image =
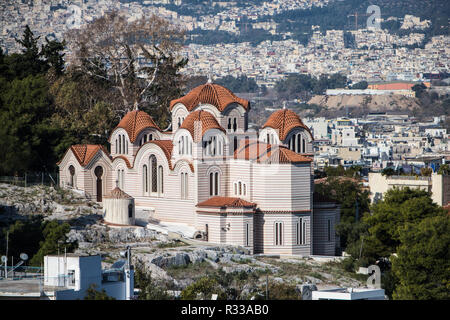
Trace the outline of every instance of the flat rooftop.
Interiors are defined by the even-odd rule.
[[[4,279],[0,281],[0,297],[11,297],[36,298],[41,297],[40,279],[33,279],[11,280]],[[49,293],[60,290],[67,290],[67,287],[56,287],[42,286],[42,288],[45,293]]]

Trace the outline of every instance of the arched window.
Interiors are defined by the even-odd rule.
[[[115,152],[116,154],[119,153],[118,144],[118,140],[116,137],[115,144]]]
[[[331,220],[329,219],[327,219],[327,241],[330,242],[331,242],[331,237],[332,239],[331,232]]]
[[[306,141],[303,137],[302,140],[302,153],[306,153]]]
[[[143,167],[143,190],[144,194],[148,194],[148,169],[147,165],[144,164]]]
[[[306,244],[306,223],[305,219],[301,218],[300,217],[296,223],[296,244],[298,245],[302,245]]]
[[[283,223],[281,222],[275,222],[274,226],[275,230],[274,229],[275,241],[275,245],[279,245],[279,246],[283,245]]]
[[[157,170],[157,161],[156,156],[152,154],[150,157],[151,176],[152,185],[152,189],[151,192],[158,192]]]
[[[187,199],[188,197],[188,173],[181,172],[181,198],[183,199]]]
[[[246,223],[245,226],[245,239],[246,239],[245,243],[247,247],[250,246],[250,227],[249,223]]]
[[[211,172],[209,175],[209,178],[210,196],[214,195],[214,173]]]
[[[236,131],[237,129],[237,120],[235,117],[233,120],[233,131]]]
[[[122,149],[123,147],[122,152],[123,153],[125,153],[125,135],[122,135]]]
[[[158,168],[158,178],[159,186],[158,191],[160,194],[164,193],[163,180],[163,167],[160,165]]]
[[[215,196],[219,194],[219,189],[220,183],[219,178],[219,174],[216,170],[216,172],[211,172],[209,175],[210,197],[211,196]]]
[[[121,154],[122,153],[121,148],[122,150],[121,145],[122,147],[122,142],[121,135],[119,135],[119,149],[118,153]]]
[[[149,134],[149,139],[147,140],[152,141],[153,139],[153,134]]]
[[[118,187],[122,189],[123,191],[124,187],[124,169],[118,169],[117,174],[117,179]]]
[[[231,118],[228,118],[228,124],[227,129],[230,130],[232,126],[231,123]]]
[[[217,171],[215,174],[215,195],[218,195],[219,193],[219,174]]]
[[[186,171],[185,176],[185,182],[184,180],[185,186],[184,190],[185,192],[185,198],[187,199],[189,196],[189,187],[188,178],[188,174]]]
[[[237,136],[234,136],[234,150],[232,151],[236,151],[236,150],[238,146],[238,140]]]
[[[234,195],[237,196],[245,196],[246,194],[246,183],[245,183],[241,181],[237,181],[235,182],[234,183]]]
[[[128,209],[128,217],[131,218],[133,217],[133,205],[131,204],[129,204]]]

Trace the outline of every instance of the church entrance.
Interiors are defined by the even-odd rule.
[[[97,166],[94,171],[95,175],[97,179],[96,180],[97,202],[102,202],[102,181],[103,169],[101,166]]]

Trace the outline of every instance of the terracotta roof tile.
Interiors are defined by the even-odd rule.
[[[199,110],[193,112],[188,115],[179,128],[185,129],[189,131],[194,141],[198,142],[207,130],[214,128],[225,132],[225,129],[223,129],[214,116],[210,112],[203,110]],[[195,136],[196,131],[195,130],[198,120],[201,124],[201,137]]]
[[[292,163],[306,163],[314,161],[309,157],[295,153],[295,152],[283,146],[273,145],[258,141],[243,141],[237,149],[234,154],[234,158],[237,159],[253,160],[262,163],[279,163],[283,164]]]
[[[153,120],[150,115],[143,111],[138,110],[134,110],[126,114],[122,119],[116,128],[122,128],[126,130],[130,140],[133,144],[140,132],[147,128],[154,128],[161,132],[161,130],[156,124]]]
[[[109,158],[109,152],[101,145],[97,145],[81,144],[79,145],[74,145],[70,147],[76,158],[80,164],[81,166],[85,166],[89,164],[89,163],[99,150],[102,150]]]
[[[287,109],[283,109],[274,111],[263,126],[262,128],[270,127],[278,131],[279,137],[281,141],[284,141],[290,131],[295,128],[298,127],[304,128],[306,130],[312,135],[310,129],[303,123],[298,115],[294,111]]]
[[[170,103],[170,109],[171,111],[176,103],[182,103],[190,111],[196,107],[200,103],[207,103],[215,106],[221,113],[230,103],[237,103],[241,105],[246,109],[250,108],[249,107],[249,101],[238,97],[233,94],[230,90],[217,84],[210,83],[206,83],[197,87],[193,89],[186,95],[178,99],[172,100]]]
[[[197,207],[219,207],[223,208],[232,207],[238,208],[247,207],[256,207],[256,204],[242,199],[241,198],[229,197],[214,196],[205,201],[201,202],[197,204]]]

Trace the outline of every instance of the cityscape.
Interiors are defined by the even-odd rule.
[[[221,0],[5,0],[0,3],[0,224],[0,300],[176,300],[171,316],[274,315],[281,309],[266,303],[270,300],[448,300],[450,296],[450,37],[449,4],[444,0],[376,0]],[[225,300],[228,304],[205,308],[193,300]],[[236,306],[248,306],[242,313]]]

